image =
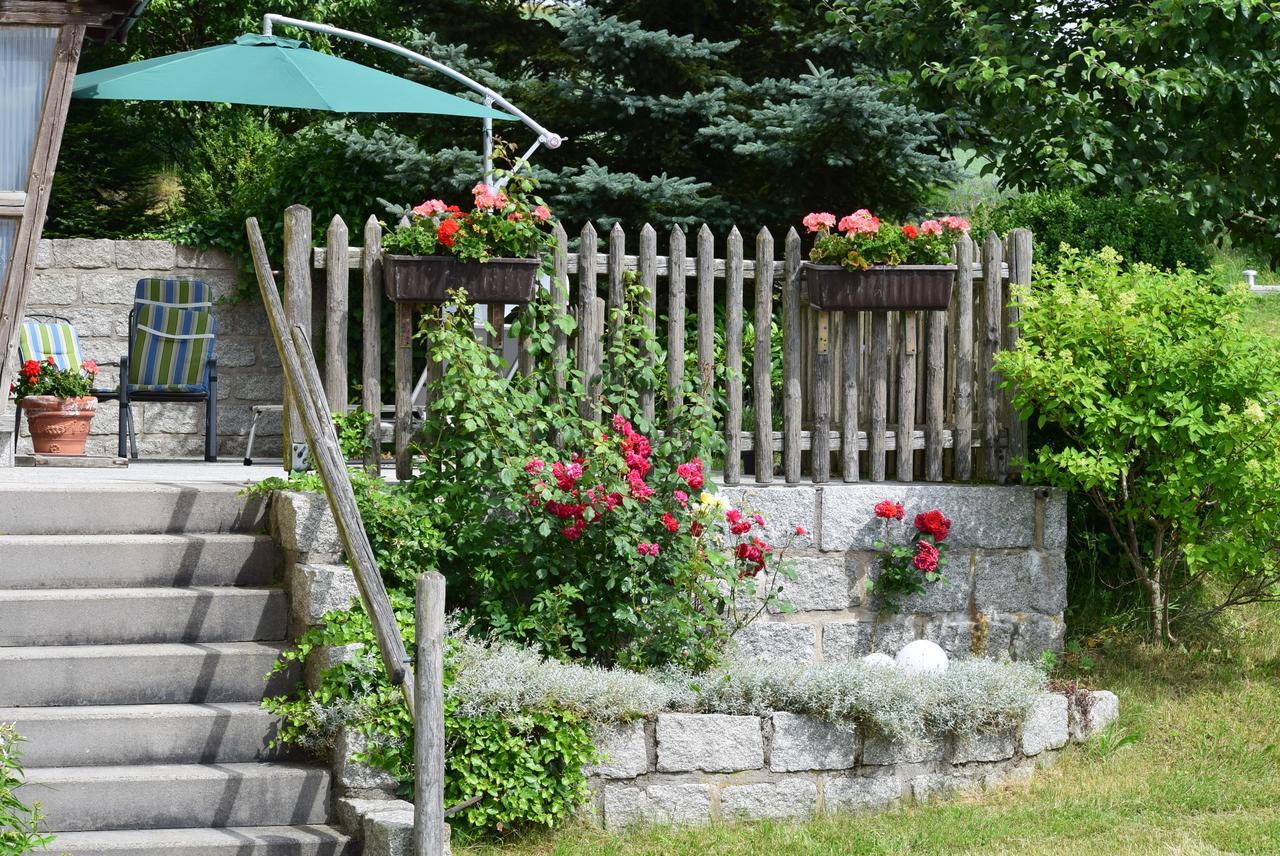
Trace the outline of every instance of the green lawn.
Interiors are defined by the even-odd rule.
[[[499,846],[456,848],[460,856],[512,856],[516,854],[618,856],[770,856],[774,854],[1081,854],[1171,854],[1280,853],[1280,609],[1254,609],[1238,643],[1196,653],[1161,653],[1137,644],[1114,644],[1090,653],[1096,665],[1083,676],[1091,686],[1113,689],[1121,697],[1122,713],[1118,725],[1105,739],[1087,747],[1066,749],[1055,768],[1038,772],[1033,781],[947,802],[886,813],[835,816],[798,824],[764,823],[685,830],[652,829],[616,835],[580,828],[531,836]]]
[[[1274,336],[1280,336],[1280,293],[1261,295],[1251,295],[1245,318],[1248,324],[1259,331]]]

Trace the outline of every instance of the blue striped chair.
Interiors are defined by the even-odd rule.
[[[214,352],[216,321],[211,311],[212,297],[209,287],[199,279],[140,279],[136,285],[134,306],[131,312],[129,353],[121,359],[119,453],[123,458],[129,450],[137,458],[131,402],[200,403],[205,404],[205,461],[217,461],[217,373]],[[126,432],[132,447],[126,451]]]
[[[33,314],[25,318],[19,331],[18,354],[19,365],[28,360],[42,362],[51,357],[60,369],[78,369],[84,364],[85,359],[76,330],[70,320],[60,316]],[[94,388],[92,394],[103,401],[117,398],[117,390]],[[16,450],[22,414],[21,408],[15,408],[15,423],[14,440]]]

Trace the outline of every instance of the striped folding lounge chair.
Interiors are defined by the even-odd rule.
[[[75,328],[70,320],[59,316],[33,314],[25,318],[19,331],[18,354],[19,364],[28,360],[44,361],[50,357],[60,369],[76,369],[82,366],[85,358]],[[116,390],[94,389],[93,395],[105,400],[117,398]],[[14,443],[17,448],[22,412],[21,408],[15,408],[15,422]]]
[[[137,283],[134,306],[130,319],[130,342],[128,355],[121,360],[121,377],[125,379],[120,388],[120,456],[126,455],[126,433],[133,438],[132,402],[205,403],[205,460],[217,461],[217,377],[214,353],[216,321],[211,312],[212,301],[210,289],[200,280],[170,279],[142,279]],[[137,457],[136,442],[131,449],[133,458]]]

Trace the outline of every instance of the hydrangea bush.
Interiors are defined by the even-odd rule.
[[[864,208],[838,219],[830,212],[815,212],[804,216],[802,223],[807,231],[815,236],[809,259],[817,263],[840,265],[851,272],[878,265],[923,264],[949,264],[952,246],[959,237],[969,232],[969,223],[962,217],[950,215],[915,223],[895,224],[885,222]]]

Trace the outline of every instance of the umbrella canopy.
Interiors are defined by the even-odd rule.
[[[296,40],[248,33],[227,44],[140,61],[80,74],[75,79],[72,97],[91,99],[199,101],[314,109],[348,113],[384,112],[429,114],[508,120],[514,116],[351,61],[315,51]]]

